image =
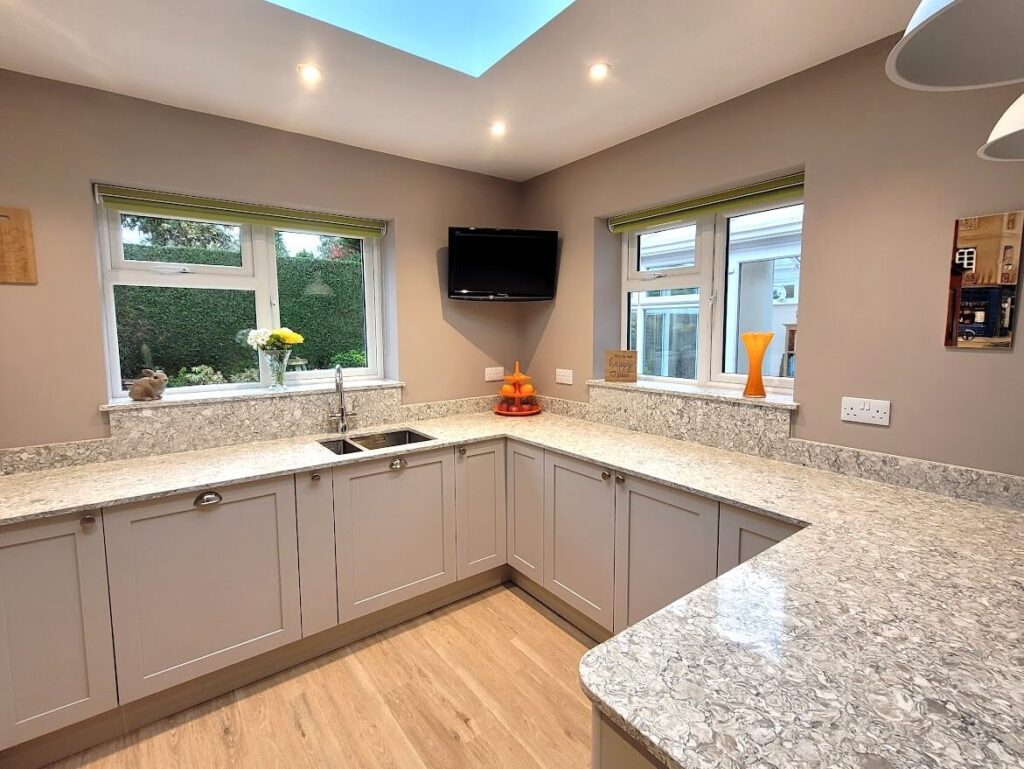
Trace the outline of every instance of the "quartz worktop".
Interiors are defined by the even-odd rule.
[[[476,414],[416,422],[415,428],[436,440],[369,453],[338,456],[317,444],[313,436],[0,477],[0,525],[280,475],[500,437],[513,438],[768,515],[808,525],[792,537],[588,652],[581,661],[581,685],[600,711],[668,767],[846,767],[868,769],[907,767],[1023,767],[1024,763],[1024,518],[1020,513],[549,414],[517,419]]]

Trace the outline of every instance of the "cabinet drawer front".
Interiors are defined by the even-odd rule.
[[[615,488],[610,474],[603,468],[569,458],[548,453],[546,458],[545,477],[545,587],[603,627],[611,630],[613,626],[615,547]]]
[[[342,622],[364,615],[455,581],[455,513],[453,452],[447,451],[403,456],[401,467],[392,470],[390,459],[340,468],[335,471],[335,504],[338,562],[339,604]]]
[[[80,525],[79,517],[15,527],[0,532],[0,750],[117,707],[102,525],[98,512],[92,524]]]
[[[617,490],[616,582],[615,631],[619,632],[715,578],[716,572],[719,514],[718,503],[692,494],[635,478],[628,478]]]
[[[506,505],[504,441],[490,441],[462,447],[455,456],[457,523],[457,578],[463,579],[506,563]]]
[[[507,540],[508,562],[514,568],[539,584],[544,584],[544,450],[509,440],[506,451],[507,515]]]
[[[294,485],[290,477],[219,489],[222,501],[201,507],[195,494],[105,511],[112,609],[120,698],[124,703],[256,655],[301,637]]]

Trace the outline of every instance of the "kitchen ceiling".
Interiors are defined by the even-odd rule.
[[[91,0],[0,0],[0,67],[436,163],[517,180],[529,178],[790,75],[903,29],[916,6],[911,0],[577,0],[477,78],[263,0]],[[295,68],[312,63],[323,75],[314,86],[304,85]],[[599,61],[611,64],[611,74],[598,84],[588,79],[588,68]],[[505,134],[497,137],[489,130],[494,122],[505,122]]]
[[[407,52],[478,78],[568,6],[574,0],[432,0],[428,3],[420,0],[266,0],[277,5]]]

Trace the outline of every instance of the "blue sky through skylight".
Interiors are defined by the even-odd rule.
[[[267,0],[274,4],[355,33],[477,78],[571,4],[575,0]]]

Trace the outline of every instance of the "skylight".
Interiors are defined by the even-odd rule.
[[[277,5],[475,77],[479,77],[570,5],[575,0],[267,0]]]

